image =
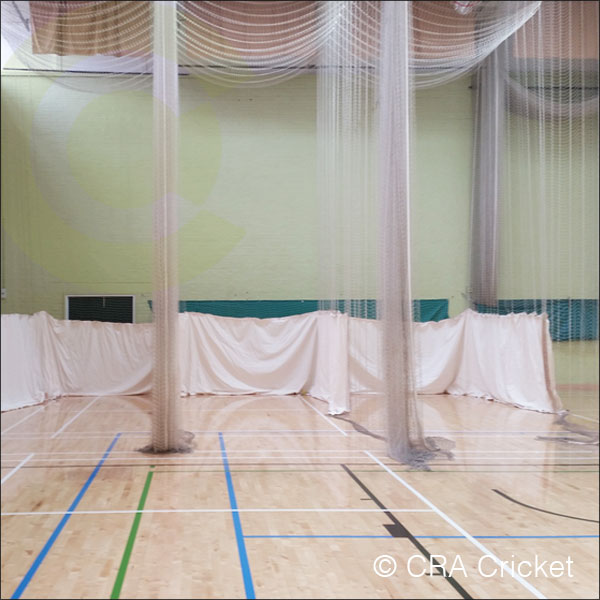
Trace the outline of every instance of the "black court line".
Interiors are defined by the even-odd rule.
[[[564,514],[550,511],[529,505],[519,501],[513,498],[497,489],[493,489],[493,491],[510,501],[521,506],[540,512],[566,518],[588,522],[599,523],[600,521],[596,520],[583,518]]]
[[[454,589],[465,599],[470,599],[473,597],[450,575],[449,575],[441,564],[435,560],[427,550],[387,508],[373,493],[344,463],[340,465],[346,472],[360,487],[369,497],[383,512],[393,523],[383,525],[394,538],[404,538],[409,540],[429,562],[430,565],[434,565],[437,570],[437,574],[443,576]]]

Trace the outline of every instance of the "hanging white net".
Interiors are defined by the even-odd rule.
[[[544,2],[539,12],[523,27],[503,44],[479,69],[477,92],[477,127],[471,255],[471,301],[476,310],[493,313],[524,312],[546,313],[549,317],[560,394],[567,407],[578,409],[571,402],[575,390],[588,395],[597,384],[598,334],[598,2]]]

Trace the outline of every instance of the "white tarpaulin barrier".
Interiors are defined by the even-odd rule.
[[[231,318],[195,313],[180,314],[181,390],[183,394],[265,394],[278,395],[306,393],[328,402],[331,414],[349,410],[349,393],[378,393],[382,386],[379,370],[380,325],[377,321],[349,318],[344,314],[322,311],[275,319]],[[129,395],[150,392],[152,360],[152,325],[56,320],[44,312],[33,315],[2,315],[2,410],[9,410],[65,395]],[[420,393],[470,395],[492,399],[544,412],[554,412],[562,408],[554,387],[552,352],[546,316],[528,314],[500,316],[479,314],[468,309],[457,317],[438,322],[415,323],[415,341],[417,352],[417,387]]]
[[[67,395],[118,395],[141,394],[150,390],[152,361],[152,324],[123,324],[86,321],[74,321],[56,320],[44,311],[31,316],[14,314],[2,315],[2,381],[1,390],[3,411]]]
[[[186,394],[257,394],[284,395],[304,392],[328,402],[332,412],[340,413],[348,410],[348,316],[339,313],[321,311],[287,317],[268,319],[219,317],[207,314],[189,313],[180,314],[180,351],[182,392]]]
[[[414,324],[416,359],[416,387],[420,394],[440,394],[467,395],[495,400],[538,411],[555,412],[562,408],[555,386],[551,339],[546,315],[518,313],[501,316],[466,310],[457,317],[440,321]],[[352,393],[382,392],[382,380],[377,359],[379,355],[379,325],[377,321],[350,319],[350,376]]]

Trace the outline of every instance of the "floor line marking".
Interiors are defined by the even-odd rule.
[[[283,456],[263,454],[241,455],[232,457],[237,461],[244,461],[257,459],[275,461],[297,460],[301,459],[305,461],[343,459],[358,460],[360,456],[340,452],[338,455],[320,454]],[[150,461],[154,460],[161,461],[189,461],[193,460],[200,461],[207,461],[219,459],[219,455],[194,455],[196,456],[160,457],[153,458],[147,457],[113,457],[106,459],[110,462],[119,461]],[[432,461],[431,466],[455,466],[459,464],[476,466],[480,463],[472,463],[471,461],[483,459],[476,457],[466,457],[459,460],[446,462]],[[511,461],[528,460],[524,465],[538,466],[543,458],[535,459],[523,459],[519,457],[484,457],[485,461]],[[55,463],[67,461],[74,463],[88,461],[93,457],[71,458],[56,458],[40,458],[35,460],[36,463]],[[555,456],[556,459],[565,460],[571,458],[583,461],[580,466],[587,465],[594,466],[598,463],[587,462],[597,460],[597,456],[577,455],[569,455],[565,457]],[[18,459],[11,458],[0,461],[4,463],[15,463]],[[557,463],[552,466],[559,466],[563,463]]]
[[[222,454],[222,458],[226,479],[231,511],[235,532],[245,591],[247,599],[254,599],[255,595],[252,577],[246,549],[245,542],[238,509],[234,486],[229,466],[226,448],[224,441],[223,434],[219,432],[219,441]]]
[[[12,429],[30,418],[39,412],[44,410],[44,406],[40,406],[42,407],[39,407],[33,412],[24,417],[12,425],[8,427],[1,432],[1,434],[5,434],[6,433]]]
[[[474,535],[473,538],[478,539],[569,539],[594,538],[599,538],[599,535],[575,534],[577,535]],[[430,536],[420,535],[422,536],[414,536],[421,538],[444,539],[464,539],[464,536],[454,536],[444,535],[438,536],[434,535]]]
[[[391,521],[391,524],[381,524],[389,533],[395,537],[409,540],[414,547],[424,556],[429,563],[431,568],[435,567],[438,574],[443,576],[447,581],[464,600],[472,600],[472,596],[469,593],[451,574],[446,572],[442,564],[438,561],[436,556],[431,554],[427,549],[392,512],[390,512],[387,508],[365,483],[345,464],[340,464],[342,468],[372,501],[380,508],[384,509],[386,517]]]
[[[305,410],[301,408],[281,408],[262,407],[258,408],[231,408],[228,410],[235,410],[236,413],[243,412],[257,412],[257,413],[266,411],[273,412],[305,412]],[[229,409],[214,409],[198,408],[196,409],[182,409],[182,412],[195,412],[209,413],[213,412],[220,413]]]
[[[582,521],[596,523],[600,521],[591,519],[579,517],[551,511],[530,505],[520,501],[513,498],[507,494],[497,489],[493,489],[491,490],[508,500],[516,504],[532,510],[552,515],[570,519]]]
[[[472,460],[482,460],[482,459],[490,461],[503,460],[509,461],[522,460],[526,459],[530,461],[530,464],[535,465],[537,460],[544,460],[545,456],[539,457],[529,457],[531,458],[517,456],[513,457],[499,457],[489,456],[485,457],[475,456],[472,457],[464,456],[459,458],[455,463]],[[552,457],[559,458],[564,455],[565,457],[574,456],[572,454],[560,452],[552,452]],[[583,454],[577,453],[576,456],[580,457],[581,460],[585,459],[596,460],[596,456],[588,456]],[[449,463],[441,463],[433,461],[429,464],[451,464]]]
[[[569,413],[569,415],[575,417],[586,420],[596,423],[600,423],[598,420],[593,418],[580,415],[572,413]]]
[[[36,455],[52,456],[57,455],[82,455],[87,454],[91,455],[100,456],[103,454],[102,451],[41,451],[36,453]],[[123,450],[119,451],[114,451],[110,454],[131,454],[135,456],[139,455],[139,452],[135,450]],[[3,452],[1,456],[19,456],[26,455],[28,452]],[[95,456],[91,456],[87,458],[92,458]],[[17,460],[15,459],[9,459],[12,460]]]
[[[537,435],[542,434],[546,435],[554,433],[557,434],[564,434],[564,430],[555,429],[553,430],[530,430],[532,431],[524,430],[519,431],[505,430],[492,430],[488,431],[484,430],[451,430],[443,429],[437,430],[434,429],[430,430],[424,430],[425,433],[453,434],[455,435],[459,434],[466,435],[497,435],[501,436],[506,435],[510,436],[517,435],[531,435],[535,434]]]
[[[303,397],[301,395],[301,400],[314,411],[320,416],[328,423],[334,427],[345,436],[348,436],[348,433],[337,425],[337,424],[332,421],[325,415],[319,411]]]
[[[17,465],[7,474],[1,479],[0,484],[1,485],[3,484],[11,477],[24,465],[34,456],[34,453],[31,453],[25,458]]]
[[[337,455],[325,455],[321,456],[317,455],[301,456],[303,455],[283,456],[271,456],[264,454],[244,455],[233,457],[237,460],[245,460],[258,458],[277,461],[291,459],[301,459],[312,460],[320,458],[327,459],[338,459],[343,458],[356,459],[360,457],[341,453]],[[213,460],[219,458],[219,455],[199,455],[195,456],[181,456],[148,458],[144,457],[113,457],[106,460],[110,461],[150,461],[155,460],[160,461],[187,460]],[[74,462],[89,461],[91,457],[75,458],[66,458],[62,459],[58,458],[44,458],[36,459],[36,462],[54,462],[67,461]],[[18,459],[10,459],[2,462],[13,462]]]
[[[339,473],[339,469],[333,468],[323,468],[330,466],[338,466],[338,462],[296,463],[283,463],[287,465],[298,465],[304,468],[265,468],[269,467],[281,467],[278,463],[244,463],[239,464],[236,468],[231,469],[231,473],[297,473],[301,472],[318,473],[327,473],[332,472]],[[420,472],[424,474],[473,473],[485,473],[489,474],[504,473],[521,473],[536,474],[543,473],[582,474],[598,474],[599,470],[585,469],[536,469],[530,468],[526,470],[504,469],[470,469],[466,465],[464,469],[452,469],[440,468]],[[208,467],[222,466],[222,462],[215,463],[207,462],[189,464],[171,463],[162,463],[156,473],[221,473],[222,469],[213,469]],[[70,468],[77,469],[85,467],[92,467],[95,465],[76,465],[68,464],[34,465],[23,466],[24,469],[66,469]],[[126,462],[113,464],[106,462],[103,468],[140,468],[148,466],[152,462],[133,464]],[[373,469],[354,468],[354,472],[369,473],[382,473]],[[410,469],[391,469],[398,473],[414,472]],[[349,463],[354,466],[367,467],[367,463]],[[185,469],[174,469],[170,467],[186,467]],[[240,468],[260,466],[262,468]],[[456,465],[437,465],[441,467]],[[187,467],[198,467],[193,469],[188,469]],[[8,466],[1,468],[9,470]],[[90,457],[91,461],[96,457]]]
[[[121,591],[137,534],[142,516],[142,512],[136,512],[124,551],[115,582],[110,596],[111,600],[116,600],[120,598]],[[154,465],[152,465],[148,473],[146,479],[138,505],[138,511],[143,511],[154,472]]]
[[[51,548],[73,513],[102,466],[106,458],[119,439],[120,434],[117,434],[106,451],[104,456],[99,462],[69,507],[67,511],[63,511],[63,516],[53,532],[27,572],[11,597],[13,599],[19,599],[25,590]]]
[[[97,396],[74,416],[70,419],[58,430],[52,434],[50,439],[54,439],[60,434],[72,423],[82,414],[87,410],[97,401],[101,398],[101,396]]]
[[[348,535],[344,534],[318,535],[295,535],[246,535],[245,539],[394,539],[394,536],[390,535]]]
[[[456,450],[452,449],[452,454],[500,454],[498,453],[507,454],[545,454],[549,452],[549,450],[507,450]],[[557,452],[553,452],[553,454],[582,454],[597,453],[597,450],[587,450],[583,449],[571,450],[562,449]]]
[[[255,454],[259,452],[268,453],[275,455],[280,452],[290,454],[298,454],[315,453],[319,454],[336,453],[344,452],[346,454],[363,454],[362,450],[267,450],[235,450],[228,452],[229,456],[240,454]],[[36,453],[39,455],[80,455],[85,454],[102,456],[102,451],[41,451]],[[214,455],[220,457],[221,455],[219,451],[207,450],[195,450],[189,453],[191,455]],[[131,454],[137,456],[140,454],[137,450],[123,450],[119,451],[113,451],[112,455],[119,454]],[[2,456],[22,456],[27,454],[27,452],[3,452]],[[381,456],[385,456],[382,451]]]
[[[328,538],[335,539],[339,538],[344,539],[364,539],[377,538],[394,539],[393,535],[362,535],[340,534],[327,534],[323,535],[315,534],[297,534],[268,534],[264,535],[245,535],[246,539],[280,539]],[[600,537],[599,535],[585,535],[578,534],[574,535],[478,535],[474,535],[473,538],[478,539],[587,539],[596,539]],[[463,535],[414,535],[413,537],[417,539],[464,539]]]
[[[72,514],[81,515],[124,514],[131,514],[140,513],[144,514],[165,513],[270,513],[282,512],[299,513],[319,512],[328,513],[380,513],[385,511],[378,509],[358,509],[350,508],[346,509],[330,508],[246,508],[248,509],[216,508],[212,509],[146,509],[140,510],[132,509],[114,510],[58,511],[44,511],[2,512],[0,516],[31,516]],[[428,509],[391,508],[386,510],[391,512],[414,513],[430,513],[435,511]]]
[[[110,432],[103,435],[82,435],[78,432],[75,434],[67,432],[63,433],[61,439],[66,440],[82,440],[105,439],[112,439],[116,432]],[[11,434],[7,434],[4,436],[6,440],[27,441],[48,441],[52,439],[49,434],[45,434],[44,437],[40,436],[36,437],[31,436],[27,437],[23,436],[18,436]],[[129,435],[131,434],[122,436],[132,439],[140,439],[148,437],[145,435]]]
[[[461,534],[466,539],[486,555],[490,557],[497,565],[502,567],[518,582],[537,598],[545,600],[545,596],[537,589],[512,569],[505,565],[503,561],[490,551],[430,501],[422,494],[409,484],[382,462],[368,451],[364,451],[370,458],[377,463],[393,477],[435,512],[444,520]]]
[[[223,432],[229,435],[237,435],[244,436],[260,434],[261,435],[283,435],[287,436],[291,434],[303,434],[338,435],[335,431],[328,429],[324,430],[296,429],[285,430],[281,429],[262,429],[260,430],[233,430]],[[108,433],[105,431],[71,431],[64,433],[64,436],[91,437],[111,437],[112,433]],[[7,434],[7,438],[16,439],[37,436],[47,436],[51,432],[20,432],[16,433]],[[122,436],[138,436],[151,434],[150,431],[134,431],[120,432]],[[192,433],[200,435],[216,435],[220,431],[212,430],[191,430]],[[346,434],[361,435],[353,431],[346,432]],[[318,413],[326,419],[327,417],[321,413]]]

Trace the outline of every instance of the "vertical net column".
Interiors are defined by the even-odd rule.
[[[153,386],[152,396],[153,406],[152,438],[151,449],[156,452],[182,450],[178,418],[179,380],[178,353],[177,197],[178,66],[177,61],[177,13],[176,2],[153,2],[154,12],[154,76],[153,85],[154,107],[154,273],[153,285],[154,343]]]
[[[379,94],[379,132],[381,243],[380,284],[379,295],[382,320],[383,371],[386,407],[386,424],[388,451],[389,456],[399,461],[414,464],[425,459],[425,445],[417,412],[413,364],[414,360],[411,301],[410,241],[409,237],[410,217],[410,141],[412,85],[409,64],[410,38],[410,4],[405,2],[386,2],[382,4]]]
[[[505,108],[505,93],[504,76],[506,69],[505,52],[495,51],[482,62],[477,73],[476,85],[477,89],[476,97],[472,200],[471,225],[471,245],[472,251],[470,255],[471,283],[470,297],[471,303],[492,306],[497,305],[498,231],[498,214],[501,189],[502,155],[504,146]]]

